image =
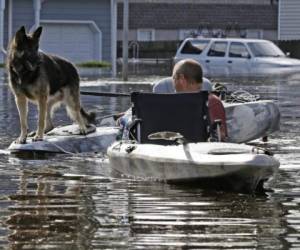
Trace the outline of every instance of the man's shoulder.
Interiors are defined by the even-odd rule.
[[[170,93],[175,92],[174,86],[173,85],[173,81],[172,77],[168,77],[161,79],[153,84],[153,92],[156,93]]]

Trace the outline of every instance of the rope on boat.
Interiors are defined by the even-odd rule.
[[[251,102],[256,101],[260,99],[260,97],[257,93],[257,95],[254,95],[250,93],[247,91],[241,89],[233,92],[229,92],[227,88],[224,84],[219,83],[215,83],[213,86],[213,90],[211,91],[217,95],[224,101],[230,103],[237,103],[235,102],[242,103]]]
[[[254,95],[244,90],[237,90],[229,95],[229,97],[225,100],[228,102],[238,102],[243,103],[256,101],[260,99],[260,96],[258,95]]]

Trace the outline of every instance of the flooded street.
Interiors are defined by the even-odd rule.
[[[252,195],[202,189],[195,187],[121,178],[115,178],[110,171],[110,167],[101,154],[71,155],[55,155],[36,160],[19,158],[5,154],[5,150],[19,134],[19,121],[14,99],[8,88],[7,81],[1,70],[0,77],[0,150],[1,154],[0,159],[0,249],[7,249],[300,249],[300,77],[296,75],[292,76],[256,80],[250,79],[213,79],[226,84],[229,90],[243,89],[255,94],[260,94],[262,99],[276,99],[281,111],[281,129],[270,137],[265,146],[274,152],[281,165],[275,180],[267,184],[269,191],[262,195]],[[84,79],[81,89],[92,91],[130,92],[136,90],[151,91],[150,83],[162,77],[154,76],[137,77],[130,79],[129,84],[122,84],[121,80],[101,79]],[[98,117],[125,111],[129,106],[129,98],[123,98],[82,96],[82,105],[88,109],[96,111]],[[70,123],[63,108],[56,112],[54,124],[59,125]],[[29,114],[29,128],[35,130],[37,117],[36,107],[30,105]]]

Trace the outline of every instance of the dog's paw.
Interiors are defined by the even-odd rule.
[[[20,137],[14,141],[16,144],[26,144],[26,137],[24,138],[25,137]]]
[[[87,129],[79,129],[79,134],[82,135],[87,135],[88,132]]]
[[[39,141],[43,141],[43,138],[38,136],[34,136],[32,139],[32,141],[36,141],[34,142]]]

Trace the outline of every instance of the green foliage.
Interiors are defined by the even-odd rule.
[[[92,68],[96,68],[111,67],[111,64],[107,62],[101,61],[86,61],[88,62],[78,63],[77,66],[81,67]]]

